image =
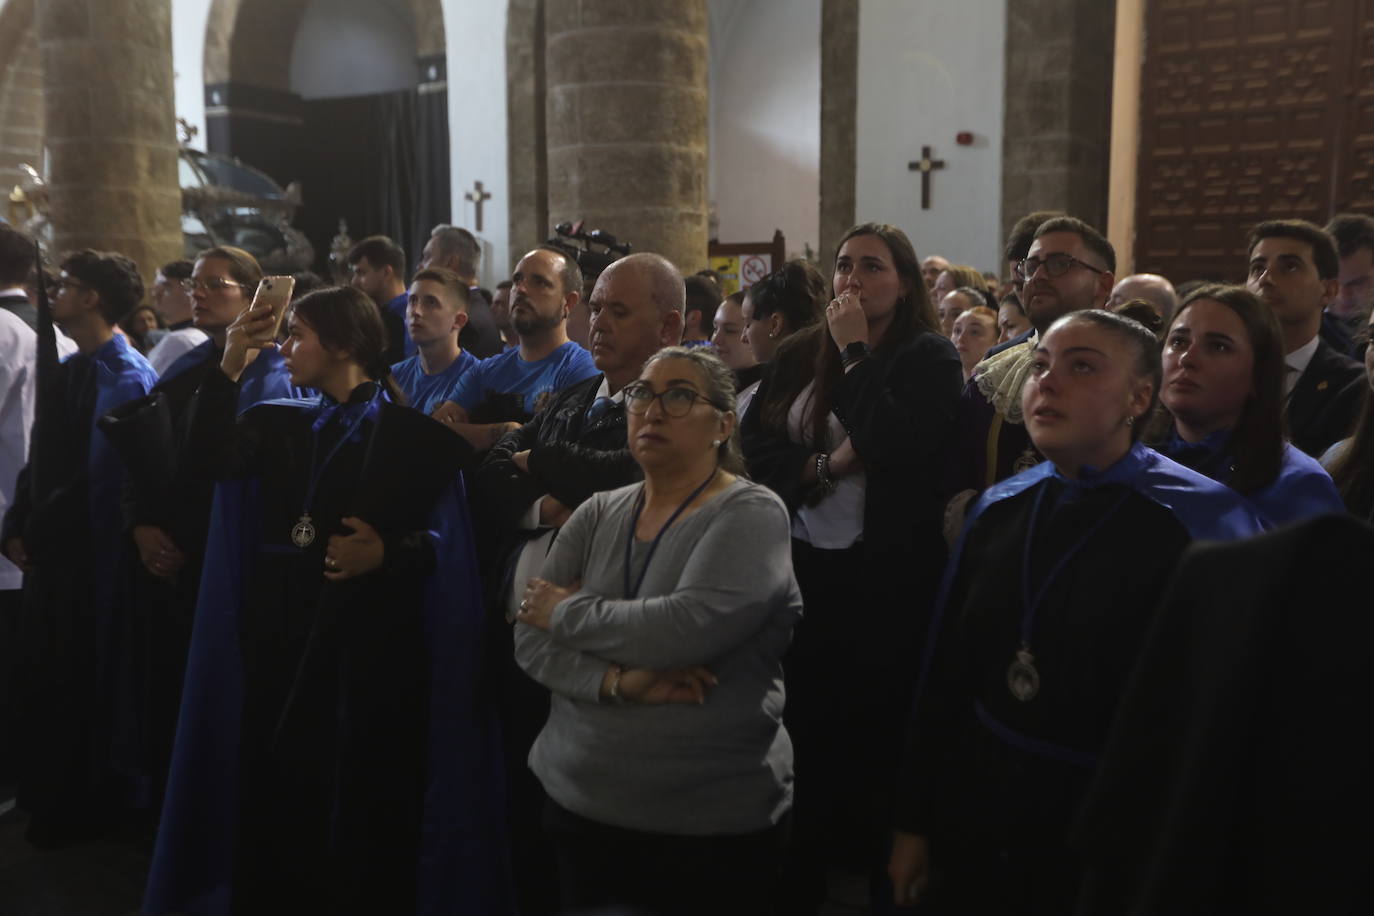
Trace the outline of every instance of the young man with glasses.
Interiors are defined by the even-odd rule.
[[[177,260],[163,265],[157,273],[151,292],[154,307],[167,325],[167,332],[147,354],[150,363],[160,376],[182,355],[207,340],[207,333],[194,326],[192,289],[186,289],[194,266],[189,260]]]
[[[1031,365],[1038,336],[1064,315],[1078,310],[1103,308],[1114,286],[1115,251],[1106,238],[1085,222],[1069,216],[1055,216],[1039,224],[1025,258],[1018,263],[1013,275],[1023,284],[1020,300],[1033,328],[1030,334],[991,352],[975,368],[961,398],[955,445],[946,485],[954,495],[946,512],[946,536],[953,537],[962,526],[963,510],[976,493],[1040,462],[1041,457],[1030,441],[1021,412],[1021,389]]]

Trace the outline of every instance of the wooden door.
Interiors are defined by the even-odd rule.
[[[1273,218],[1303,218],[1321,225],[1337,210],[1351,208],[1374,212],[1374,53],[1374,13],[1374,0],[1152,0],[1147,6],[1145,60],[1143,67],[1135,270],[1164,274],[1176,283],[1197,279],[1242,281],[1245,273],[1247,232],[1258,221]]]

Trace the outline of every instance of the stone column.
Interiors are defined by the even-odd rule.
[[[855,224],[856,192],[856,148],[858,76],[858,0],[822,0],[821,55],[821,120],[819,250],[823,273],[828,272],[833,254],[842,236]]]
[[[183,248],[173,92],[170,0],[44,0],[37,4],[37,33],[43,62],[50,207],[54,252],[87,247],[121,252],[137,262],[148,279],[161,263],[181,256]]]
[[[1109,156],[1111,133],[1112,83],[1116,4],[1102,0],[1040,0],[1036,3],[1008,2],[1003,154],[1002,223],[1004,232],[1029,211],[1049,209],[1066,211],[1105,232],[1107,228]]]
[[[545,13],[547,102],[546,107],[549,218],[553,223],[584,218],[588,228],[605,230],[638,250],[663,254],[687,274],[707,266],[708,225],[707,194],[709,96],[708,91],[708,17],[706,0],[676,0],[672,2],[627,2],[623,0],[548,0]]]

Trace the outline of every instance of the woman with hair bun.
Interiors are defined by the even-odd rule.
[[[314,400],[260,403],[235,419],[239,380],[253,351],[275,345],[270,306],[247,309],[230,324],[221,364],[200,383],[184,460],[218,484],[172,770],[144,911],[238,913],[502,912],[501,867],[486,851],[501,848],[492,822],[500,808],[485,712],[477,700],[476,673],[483,624],[468,518],[458,472],[471,453],[460,437],[408,407],[389,376],[384,325],[375,304],[357,289],[331,287],[295,301],[281,352],[294,384],[321,392]]]
[[[1082,875],[1082,864],[1069,845],[1069,832],[1095,772],[1120,697],[1164,587],[1184,550],[1194,539],[1227,540],[1257,533],[1261,521],[1240,494],[1161,455],[1138,441],[1159,386],[1162,366],[1156,336],[1135,321],[1097,309],[1063,316],[1044,332],[1034,351],[1020,399],[1032,443],[1047,460],[987,489],[974,507],[950,563],[924,655],[898,793],[889,874],[898,906],[925,902],[938,913],[1071,914]]]

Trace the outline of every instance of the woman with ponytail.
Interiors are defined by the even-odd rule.
[[[198,391],[182,463],[218,483],[171,777],[144,911],[246,913],[499,912],[503,907],[502,869],[485,851],[503,848],[494,829],[500,795],[487,778],[500,770],[475,682],[482,620],[468,515],[457,473],[472,453],[460,437],[408,407],[388,372],[383,321],[373,301],[352,288],[330,288],[295,301],[281,353],[295,385],[321,392],[314,400],[264,402],[235,419],[238,381],[253,351],[275,346],[270,307],[247,308],[230,326],[219,371],[207,374]]]

